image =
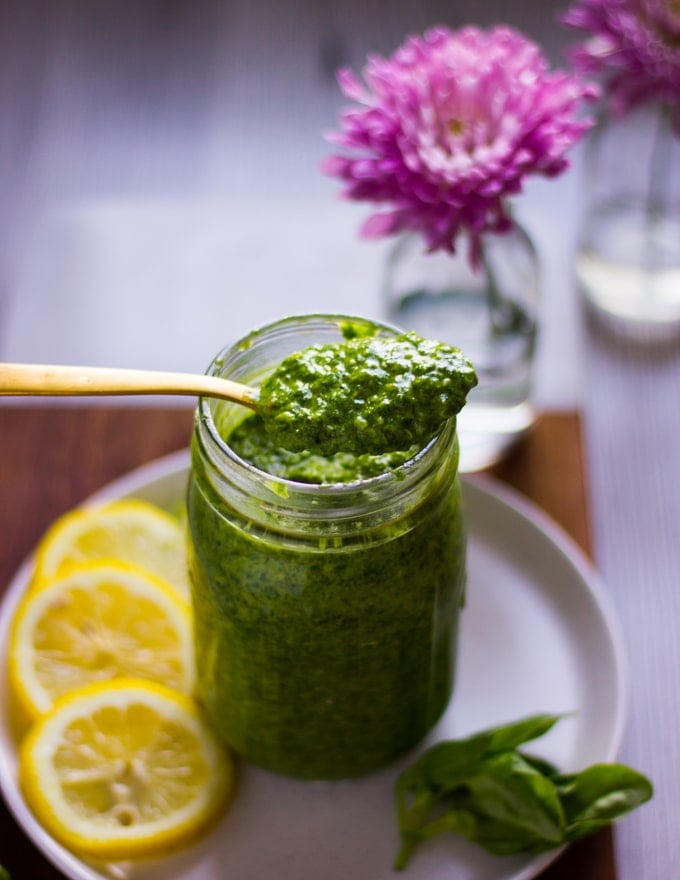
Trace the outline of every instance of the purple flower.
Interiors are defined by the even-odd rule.
[[[680,126],[680,4],[675,0],[581,0],[571,7],[563,18],[564,23],[589,34],[584,42],[572,50],[572,60],[582,72],[602,74],[613,112],[622,114],[634,106],[651,100],[671,105],[676,115],[676,125]]]
[[[591,121],[577,117],[582,100],[595,97],[597,89],[562,71],[551,72],[538,46],[508,26],[485,31],[470,26],[455,32],[439,26],[421,36],[412,36],[387,59],[371,55],[363,72],[364,83],[348,70],[338,73],[341,90],[357,104],[342,112],[339,132],[327,136],[344,151],[325,160],[323,171],[344,181],[346,198],[388,205],[389,210],[371,215],[361,232],[371,238],[408,230],[422,233],[430,250],[443,249],[454,252],[458,235],[464,229],[470,234],[474,261],[484,232],[507,230],[511,223],[506,200],[520,191],[526,174],[557,175],[567,167],[566,152],[590,126]]]

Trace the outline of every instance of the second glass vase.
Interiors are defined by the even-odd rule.
[[[464,472],[480,470],[500,460],[529,429],[536,417],[531,401],[531,380],[538,323],[539,275],[536,251],[526,231],[516,223],[507,233],[488,235],[482,243],[482,257],[474,269],[462,244],[454,255],[443,251],[427,253],[421,236],[409,233],[398,240],[388,259],[384,288],[386,316],[390,322],[405,329],[459,346],[478,371],[479,384],[468,396],[466,407],[457,418],[460,443],[460,470]]]
[[[642,107],[620,118],[604,118],[592,134],[586,152],[584,197],[585,213],[576,264],[576,274],[589,312],[597,323],[625,341],[649,344],[676,342],[680,339],[680,142],[670,113],[666,107]]]

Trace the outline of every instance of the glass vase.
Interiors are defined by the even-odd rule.
[[[480,384],[468,394],[466,405],[458,417],[460,452],[459,471],[475,471],[489,466],[501,459],[529,429],[536,416],[531,401],[532,372],[538,323],[539,289],[539,271],[536,251],[528,234],[517,222],[507,232],[489,235],[483,240],[481,258],[473,268],[464,242],[459,245],[455,254],[443,251],[427,253],[421,236],[409,233],[399,239],[389,255],[384,282],[384,299],[387,318],[395,325],[460,347],[475,367]]]
[[[671,116],[665,107],[640,108],[622,118],[604,118],[590,136],[585,159],[584,216],[576,264],[576,273],[588,312],[597,324],[628,340],[644,343],[664,342],[680,338],[680,139],[673,129]]]

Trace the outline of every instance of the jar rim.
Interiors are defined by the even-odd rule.
[[[256,480],[265,481],[277,494],[286,495],[292,490],[297,495],[351,496],[359,490],[377,489],[399,482],[404,488],[404,483],[413,473],[426,466],[428,460],[436,458],[440,447],[450,441],[450,430],[455,432],[456,418],[447,420],[440,431],[412,456],[404,462],[389,470],[379,474],[350,481],[326,483],[309,483],[275,475],[263,470],[237,454],[219,432],[214,415],[216,400],[206,397],[200,397],[198,405],[198,417],[201,425],[207,433],[214,455],[225,464],[243,470]],[[262,325],[235,341],[224,346],[209,365],[207,375],[222,376],[230,358],[248,350],[256,343],[277,334],[298,331],[302,328],[314,329],[317,325],[320,329],[335,327],[342,331],[343,324],[357,324],[377,328],[380,335],[398,335],[404,331],[395,326],[369,317],[337,313],[309,313],[288,316]]]

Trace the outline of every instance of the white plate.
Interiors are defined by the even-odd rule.
[[[518,495],[487,480],[476,478],[464,480],[469,542],[469,602],[463,616],[457,687],[449,709],[429,740],[460,736],[484,727],[517,719],[534,712],[573,712],[532,749],[569,771],[616,758],[626,714],[627,692],[624,657],[618,621],[606,593],[579,549],[542,513]],[[116,872],[142,880],[319,880],[396,880],[391,864],[399,846],[392,785],[404,763],[359,781],[332,783],[300,783],[244,766],[240,778],[238,795],[229,815],[215,832],[195,846],[169,858],[133,866],[95,866],[84,863],[55,843],[33,819],[16,784],[17,747],[9,725],[5,675],[0,682],[0,783],[6,801],[26,834],[66,876],[75,880],[100,880]],[[451,835],[428,843],[417,850],[404,876],[406,880],[528,880],[544,869],[557,853],[533,857],[495,858]],[[142,467],[96,494],[96,501],[134,494],[168,507],[181,497],[187,479],[188,457],[184,452]],[[10,620],[29,576],[30,559],[13,578],[0,609],[0,644],[6,645]]]

